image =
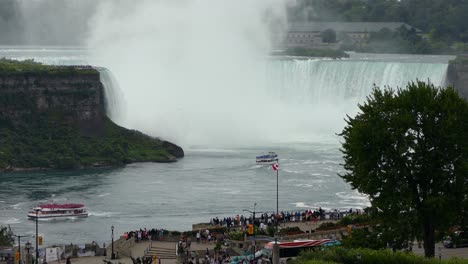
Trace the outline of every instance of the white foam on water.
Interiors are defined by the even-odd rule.
[[[0,217],[0,224],[2,225],[17,224],[23,222],[20,219],[11,217]]]
[[[19,203],[11,205],[12,208],[17,209],[22,209],[22,207],[20,207],[26,203],[22,202],[20,203]]]
[[[283,169],[284,172],[295,174],[302,174],[305,172],[301,171],[297,171],[293,170]]]
[[[89,211],[89,214],[87,215],[91,216],[102,217],[108,218],[121,214],[120,212],[101,212]]]
[[[304,202],[295,202],[297,203],[293,203],[291,204],[295,205],[296,208],[317,208],[314,206],[308,205]]]

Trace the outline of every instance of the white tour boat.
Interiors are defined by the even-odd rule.
[[[58,219],[70,218],[83,217],[87,217],[88,213],[83,204],[43,204],[33,208],[32,211],[28,212],[28,217],[31,219],[45,220]]]
[[[270,164],[278,162],[278,155],[274,152],[268,152],[268,154],[259,156],[256,156],[256,163],[259,164]]]

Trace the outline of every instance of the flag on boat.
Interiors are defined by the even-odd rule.
[[[273,164],[272,165],[273,170],[277,171],[279,168],[279,164],[277,163]]]

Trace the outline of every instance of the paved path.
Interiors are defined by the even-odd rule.
[[[72,258],[71,261],[72,264],[104,264],[103,260],[105,259],[110,260],[109,257],[101,257],[92,257]],[[143,242],[137,243],[131,248],[132,256],[136,257],[140,257],[144,256],[145,251],[149,246],[148,240]],[[216,244],[200,243],[192,242],[191,247],[191,251],[203,251],[207,249],[212,250]],[[153,241],[151,246],[155,247],[167,249],[173,249],[175,252],[175,242],[169,242]],[[113,263],[118,264],[119,262],[123,264],[134,264],[130,258],[122,258],[117,260],[111,260]],[[160,264],[176,264],[176,259],[162,259]],[[53,261],[48,264],[58,264],[58,261]],[[59,264],[65,264],[65,260],[61,260]]]

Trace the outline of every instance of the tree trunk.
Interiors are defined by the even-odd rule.
[[[428,258],[433,258],[435,255],[435,229],[434,225],[430,219],[425,219],[424,226],[423,234],[424,246],[425,257]]]

